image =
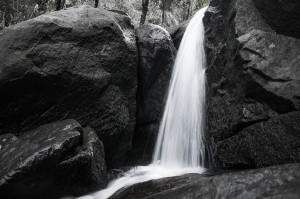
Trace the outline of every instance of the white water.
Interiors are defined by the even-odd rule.
[[[202,139],[204,123],[203,115],[205,103],[205,71],[206,61],[204,47],[204,29],[202,21],[205,9],[198,11],[189,24],[182,40],[173,70],[166,106],[160,127],[153,160],[154,163],[160,160],[160,164],[162,165],[180,168],[193,167],[201,166],[204,161],[204,145]]]
[[[120,189],[137,183],[159,178],[182,175],[188,173],[200,173],[204,171],[204,145],[203,141],[204,127],[205,85],[206,80],[205,75],[206,60],[204,48],[204,29],[202,20],[206,7],[197,12],[190,22],[183,37],[176,59],[169,88],[165,111],[161,123],[155,149],[152,163],[147,166],[139,166],[126,172],[122,177],[109,183],[108,187],[105,189],[90,195],[81,197],[80,199],[106,199]]]

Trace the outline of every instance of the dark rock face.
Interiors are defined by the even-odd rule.
[[[271,33],[261,32],[263,31],[255,30],[238,38],[238,40],[242,45],[240,52],[241,59],[248,63],[243,64],[244,71],[250,79],[246,88],[248,96],[258,101],[265,101],[274,110],[280,113],[284,113],[300,109],[300,101],[298,97],[300,96],[300,68],[299,70],[300,62],[300,40]]]
[[[43,124],[67,118],[73,118],[77,120],[84,126],[88,125],[97,130],[97,134],[103,141],[107,156],[108,167],[116,167],[125,161],[126,155],[130,148],[135,121],[136,98],[137,50],[134,29],[128,16],[86,6],[77,8],[72,8],[47,14],[25,22],[9,27],[0,33],[0,113],[0,134],[8,133],[15,134],[33,129]]]
[[[176,51],[170,36],[166,30],[156,25],[151,24],[147,24],[139,27],[136,31],[138,44],[139,54],[138,79],[137,106],[137,113],[136,118],[137,122],[133,142],[133,154],[135,160],[138,159],[141,163],[148,162],[151,158],[159,127],[159,123],[163,113],[165,103],[165,99],[175,57]]]
[[[295,199],[299,198],[300,190],[299,188],[300,184],[300,164],[288,164],[286,165],[281,165],[260,169],[239,171],[224,173],[220,175],[212,176],[202,174],[189,174],[181,176],[154,180],[134,185],[119,191],[110,198],[114,199],[123,198],[129,199],[142,198],[152,199],[150,198],[170,199],[168,198],[177,199],[195,198],[216,199],[222,198],[227,199],[237,199],[266,198],[291,199]]]
[[[159,125],[160,125],[159,121],[152,121],[152,122],[141,124],[137,124],[136,128],[135,129],[135,133],[133,139],[133,146],[129,161],[128,162],[129,165],[146,165],[150,163],[152,159],[152,157],[154,150],[157,137],[159,130]]]
[[[18,137],[11,134],[0,134],[0,197],[8,199],[13,198],[22,198],[26,199],[43,198],[56,198],[69,195],[80,195],[97,189],[106,185],[106,170],[103,146],[94,131],[89,128],[82,128],[78,122],[74,120],[66,120],[62,121],[41,126],[34,130],[23,133]]]
[[[268,120],[268,121],[255,124],[245,128],[236,135],[223,141],[219,142],[217,146],[218,150],[218,160],[224,164],[221,166],[230,166],[243,165],[260,167],[282,163],[295,161],[295,162],[300,160],[300,122],[300,112],[296,111],[278,116]]]
[[[246,91],[247,97],[254,99],[257,101],[263,101],[269,105],[273,110],[279,113],[286,113],[300,108],[300,102],[299,98],[300,94],[300,40],[271,33],[261,32],[263,31],[255,30],[238,38],[238,40],[242,45],[240,52],[241,59],[247,63],[243,64],[245,74],[249,77],[246,87]]]
[[[300,2],[297,0],[287,0],[283,1],[277,0],[253,0],[260,13],[262,16],[268,23],[277,33],[289,36],[299,38],[300,40]]]
[[[212,0],[204,19],[206,31],[206,45],[208,65],[207,73],[209,89],[208,100],[208,135],[216,147],[215,158],[219,166],[229,166],[260,167],[270,165],[300,161],[299,153],[300,149],[299,141],[299,125],[293,118],[298,118],[300,101],[300,56],[300,43],[299,39],[276,34],[277,30],[266,20],[262,17],[263,13],[252,0],[232,0],[228,1]]]

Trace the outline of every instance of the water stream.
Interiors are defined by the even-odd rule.
[[[166,104],[157,139],[152,163],[147,166],[139,166],[132,169],[125,173],[122,177],[111,182],[106,189],[100,191],[86,196],[80,197],[80,199],[104,199],[108,198],[120,189],[134,184],[146,181],[165,177],[176,176],[188,173],[200,173],[204,171],[204,167],[205,149],[204,145],[205,99],[206,81],[205,74],[206,60],[204,48],[204,29],[202,21],[206,8],[201,8],[191,20],[182,39],[173,69],[172,76],[170,82]]]

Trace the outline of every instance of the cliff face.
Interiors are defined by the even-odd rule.
[[[228,1],[212,0],[204,19],[206,32],[206,47],[208,59],[208,67],[207,71],[209,92],[208,101],[208,135],[215,146],[215,159],[218,166],[225,167],[260,167],[277,164],[300,161],[300,125],[299,121],[300,93],[300,52],[299,27],[299,11],[293,9],[300,6],[299,1],[271,1],[233,0]],[[290,20],[282,21],[281,14]]]

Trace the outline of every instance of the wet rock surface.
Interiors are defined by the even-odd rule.
[[[123,199],[146,198],[148,199],[153,198],[169,199],[204,198],[210,199],[211,198],[227,198],[225,199],[240,198],[246,199],[255,198],[282,198],[295,199],[299,197],[300,191],[299,187],[300,185],[300,171],[299,173],[300,165],[298,164],[288,164],[284,165],[279,165],[265,168],[232,172],[228,171],[225,173],[216,175],[194,174],[189,174],[181,176],[149,181],[134,185],[123,189],[114,194],[111,198],[117,199],[121,198]]]
[[[239,0],[224,1],[212,0],[204,19],[206,34],[206,45],[208,65],[207,71],[209,92],[208,97],[208,135],[215,147],[214,155],[217,165],[224,167],[258,167],[300,161],[299,152],[299,126],[294,119],[298,117],[300,89],[299,81],[300,63],[299,57],[300,51],[299,39],[278,34],[270,22],[263,17],[263,11],[259,8],[256,1],[248,0],[243,1]]]
[[[97,130],[97,134],[103,140],[107,156],[108,167],[116,167],[124,163],[131,144],[131,138],[134,130],[135,120],[137,78],[137,50],[134,29],[128,16],[86,6],[78,7],[46,14],[28,21],[23,22],[7,28],[0,33],[0,93],[0,134],[16,134],[33,129],[43,124],[67,118],[73,118],[79,121],[84,126],[88,125]]]
[[[102,144],[93,130],[89,128],[82,128],[77,121],[70,119],[41,126],[34,130],[22,133],[21,136],[17,137],[11,134],[4,134],[0,135],[0,196],[2,198],[22,198],[26,199],[43,198],[57,198],[63,196],[74,195],[78,195],[95,190],[106,185],[106,170],[104,152]]]
[[[139,53],[138,78],[137,105],[137,110],[136,119],[137,123],[135,128],[135,132],[133,140],[133,157],[135,164],[139,163],[145,163],[150,161],[157,135],[160,121],[163,113],[167,91],[175,58],[176,50],[168,32],[159,26],[152,24],[146,24],[141,26],[136,30]]]

